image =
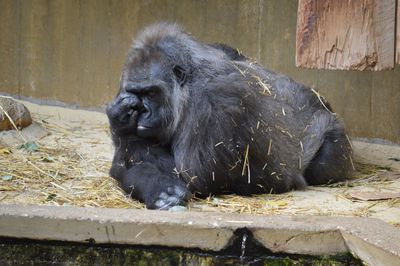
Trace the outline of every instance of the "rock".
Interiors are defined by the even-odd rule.
[[[10,116],[12,120],[19,129],[24,128],[32,124],[32,119],[29,111],[26,106],[21,103],[16,101],[10,97],[0,96],[0,105],[2,109],[0,107],[0,131],[7,130],[13,130],[14,127],[7,116],[4,111]]]

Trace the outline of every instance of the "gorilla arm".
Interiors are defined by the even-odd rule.
[[[165,209],[177,205],[186,205],[186,201],[191,197],[187,190],[185,184],[180,180],[178,176],[173,174],[174,164],[173,157],[163,148],[149,141],[141,139],[130,139],[122,139],[116,142],[116,149],[110,174],[114,178],[119,181],[124,191],[133,197],[145,203],[147,208],[152,209]]]
[[[129,104],[130,100],[125,100],[121,93],[107,108],[107,112],[110,122],[113,142],[115,147],[115,151],[112,166],[110,170],[110,175],[118,181],[123,189],[133,197],[145,203],[147,208],[152,209],[167,209],[176,205],[184,205],[191,195],[186,188],[185,184],[173,172],[175,167],[175,163],[173,158],[166,148],[161,146],[154,141],[140,138],[132,134],[131,130],[136,127],[136,113],[134,112],[129,116],[126,115],[130,109]]]

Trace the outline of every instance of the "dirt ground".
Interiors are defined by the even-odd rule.
[[[33,142],[38,146],[21,146],[15,142],[11,147],[0,146],[0,204],[35,204],[122,208],[145,208],[142,204],[125,196],[108,174],[113,152],[113,148],[108,131],[108,122],[104,113],[41,105],[24,102],[32,114],[34,120],[46,130],[49,134],[38,134],[41,138]],[[251,197],[241,197],[233,195],[216,196],[203,200],[193,199],[185,211],[213,211],[264,214],[307,215],[305,214],[338,216],[360,216],[378,218],[400,228],[400,162],[400,147],[354,142],[355,152],[355,164],[357,172],[354,178],[344,183],[326,186],[310,187],[304,191],[295,191],[278,195],[259,195]],[[22,132],[24,140],[16,133],[14,137],[22,143],[30,139],[29,133]]]

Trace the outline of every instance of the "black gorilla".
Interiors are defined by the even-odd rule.
[[[110,173],[132,197],[144,202],[148,208],[167,209],[175,205],[184,205],[193,193],[204,197],[210,194],[229,192],[245,195],[260,193],[280,193],[295,189],[303,189],[307,185],[322,184],[346,179],[351,174],[351,148],[342,123],[319,94],[285,76],[271,71],[234,53],[234,49],[227,51],[225,46],[203,44],[181,30],[178,26],[171,24],[156,24],[145,29],[134,42],[128,53],[120,83],[120,89],[115,99],[107,108],[115,151],[113,163]]]

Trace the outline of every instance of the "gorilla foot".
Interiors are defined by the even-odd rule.
[[[147,209],[154,209],[167,210],[172,207],[179,205],[183,206],[187,205],[187,201],[193,196],[186,187],[184,183],[180,181],[177,184],[172,184],[172,181],[176,182],[176,180],[168,180],[171,183],[166,186],[162,186],[158,191],[152,193],[151,198],[145,201]]]

